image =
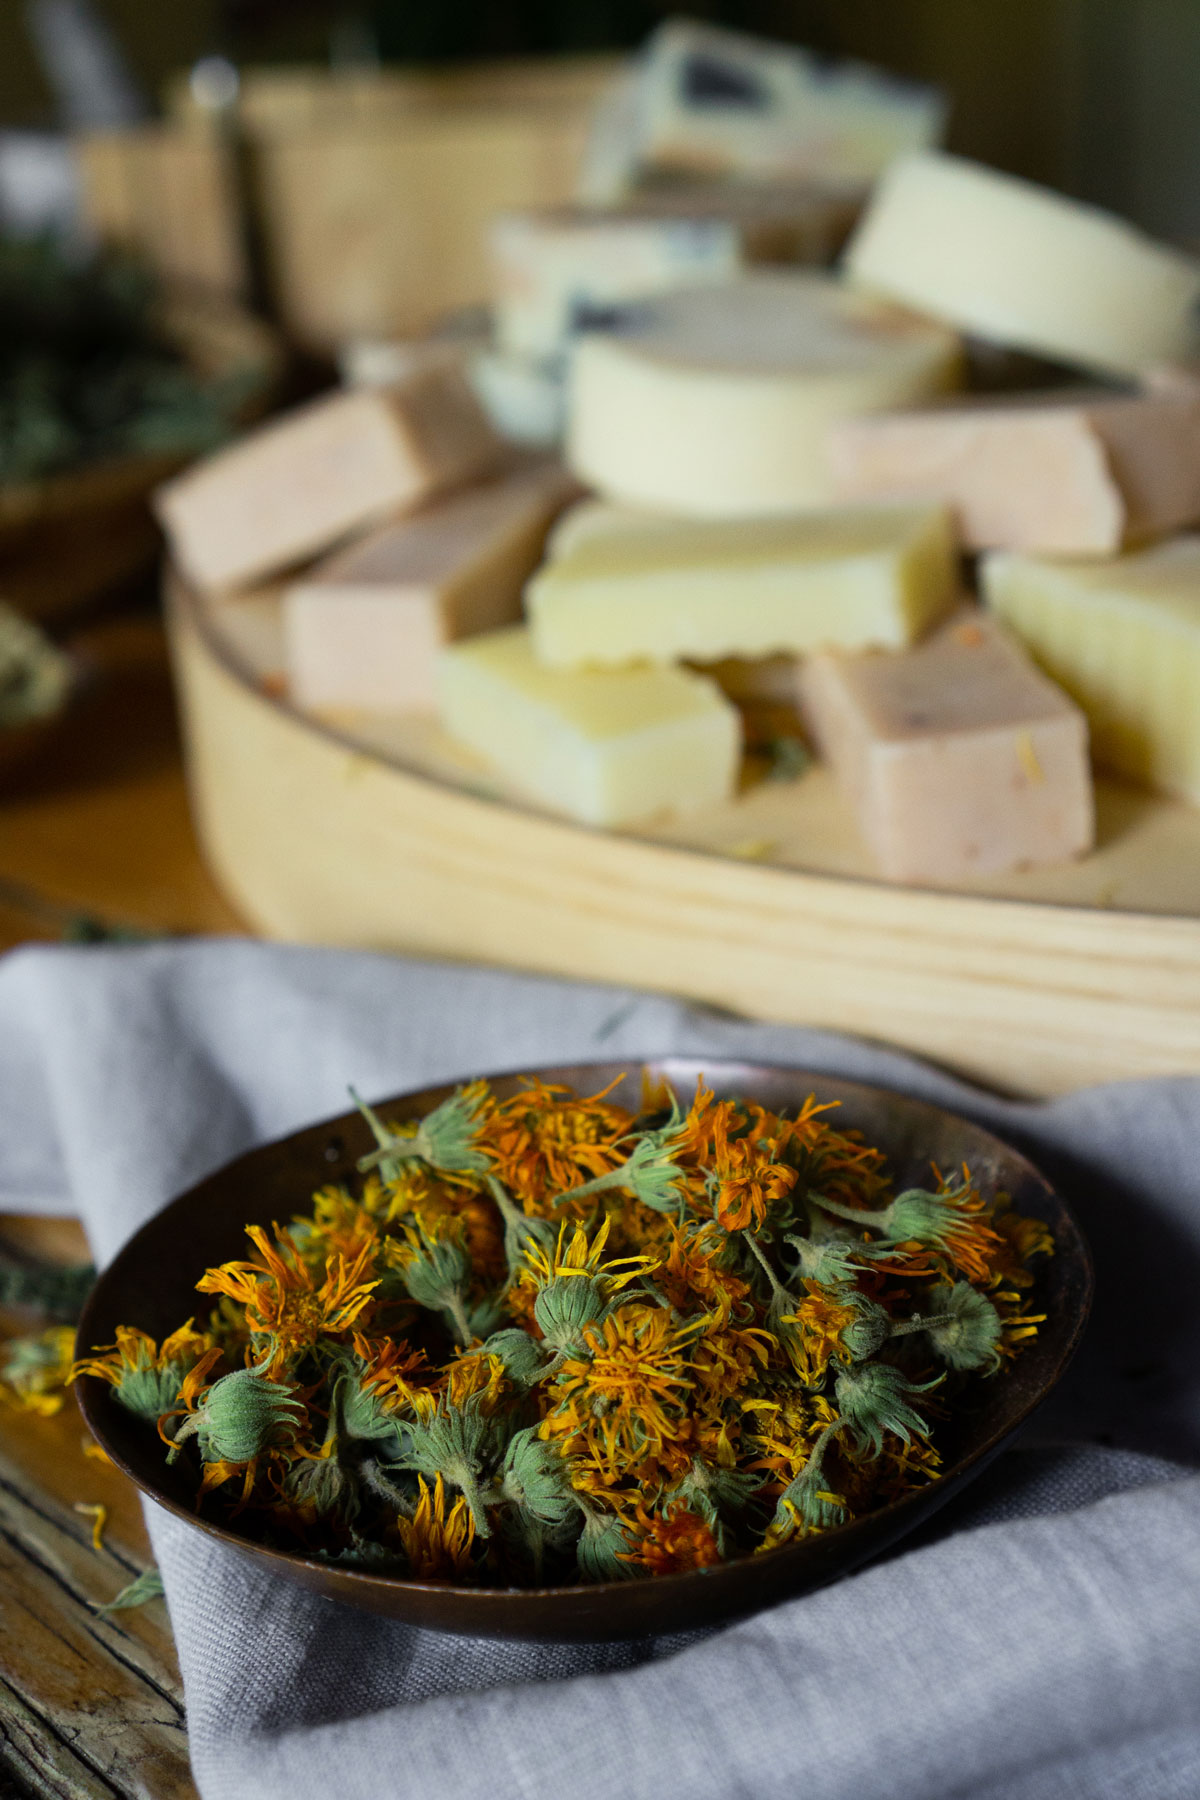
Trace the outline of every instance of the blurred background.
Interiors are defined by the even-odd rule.
[[[1200,236],[1200,186],[1192,177],[1200,136],[1194,72],[1200,65],[1200,8],[1188,0],[748,0],[690,6],[691,16],[840,55],[852,55],[947,89],[952,101],[948,147],[1118,208],[1157,233],[1185,238]],[[635,46],[672,10],[639,0],[382,0],[368,6],[325,5],[317,0],[176,0],[169,6],[147,6],[143,0],[92,0],[93,15],[110,28],[129,75],[129,106],[150,115],[161,112],[166,83],[201,57],[221,53],[239,64],[402,63],[610,51]],[[61,106],[38,52],[31,7],[15,3],[0,10],[0,126],[41,129],[61,118]]]

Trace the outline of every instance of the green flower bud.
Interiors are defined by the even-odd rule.
[[[636,1564],[621,1559],[633,1550],[633,1544],[617,1518],[587,1509],[584,1524],[576,1549],[579,1572],[584,1580],[598,1582],[634,1579],[641,1573]]]
[[[397,1181],[406,1162],[416,1159],[443,1173],[485,1173],[489,1167],[488,1157],[476,1148],[478,1117],[484,1096],[481,1088],[459,1089],[412,1128],[389,1129],[351,1087],[351,1096],[372,1129],[378,1148],[357,1162],[360,1173],[377,1167],[384,1181]]]
[[[184,1419],[174,1436],[176,1450],[190,1435],[196,1435],[203,1462],[249,1463],[267,1448],[291,1438],[304,1416],[304,1407],[294,1398],[291,1388],[244,1368],[221,1378],[209,1388],[201,1405]]]
[[[671,1116],[663,1126],[641,1133],[625,1163],[557,1197],[555,1207],[609,1189],[624,1189],[646,1206],[663,1213],[675,1213],[679,1208],[687,1172],[673,1160],[683,1140],[680,1131],[682,1119],[677,1103],[673,1103]]]
[[[852,1290],[840,1297],[855,1308],[855,1318],[841,1330],[841,1341],[854,1361],[864,1361],[874,1356],[891,1335],[893,1320],[884,1308],[868,1298]]]
[[[470,1259],[464,1248],[452,1239],[431,1240],[423,1230],[420,1234],[420,1246],[400,1264],[400,1274],[408,1293],[419,1305],[444,1314],[460,1346],[464,1347],[472,1341],[473,1331],[466,1307],[465,1292],[471,1273]]]
[[[797,1251],[796,1277],[814,1281],[824,1287],[852,1286],[869,1255],[868,1247],[842,1238],[818,1240],[787,1233],[784,1240]]]
[[[928,1336],[935,1353],[951,1368],[957,1370],[985,1369],[993,1373],[1000,1365],[999,1345],[1002,1333],[1002,1321],[994,1305],[968,1283],[959,1281],[947,1292],[936,1290],[930,1295],[928,1313],[919,1326]],[[917,1327],[916,1317],[910,1322]]]
[[[499,1421],[483,1413],[475,1396],[460,1407],[442,1399],[431,1418],[406,1422],[408,1442],[401,1464],[432,1481],[439,1472],[447,1485],[457,1488],[466,1497],[478,1536],[489,1536],[487,1507],[495,1497],[489,1480],[504,1448],[504,1428]]]
[[[334,1383],[331,1402],[331,1420],[340,1439],[377,1443],[384,1447],[380,1453],[385,1454],[388,1445],[399,1450],[398,1420],[381,1403],[377,1394],[362,1383],[362,1366],[356,1357]]]
[[[557,1240],[557,1232],[550,1222],[536,1215],[526,1215],[494,1176],[488,1176],[487,1184],[504,1222],[504,1245],[506,1260],[511,1279],[515,1277],[525,1265],[526,1253],[530,1248],[537,1248],[549,1255],[553,1255]]]
[[[318,1519],[325,1520],[336,1514],[341,1521],[347,1521],[355,1516],[360,1508],[354,1480],[341,1465],[336,1453],[327,1457],[315,1458],[299,1457],[287,1471],[282,1483],[282,1493],[301,1506],[312,1505]]]
[[[829,1529],[843,1523],[847,1516],[846,1506],[825,1489],[822,1470],[819,1463],[814,1467],[810,1464],[792,1481],[780,1496],[770,1529],[771,1540],[775,1545],[787,1541],[797,1530],[814,1531]]]
[[[912,1433],[927,1437],[928,1429],[925,1421],[908,1402],[910,1396],[938,1384],[933,1382],[919,1386],[912,1383],[895,1367],[887,1363],[869,1362],[855,1365],[837,1374],[835,1385],[836,1404],[843,1423],[850,1428],[863,1448],[869,1448],[872,1456],[879,1456],[885,1433],[893,1433],[909,1444]]]
[[[698,1458],[693,1460],[689,1470],[670,1492],[667,1501],[679,1499],[709,1526],[723,1558],[729,1554],[727,1520],[742,1513],[762,1484],[762,1475],[708,1464]]]
[[[526,1331],[516,1328],[508,1328],[494,1333],[485,1340],[482,1346],[483,1353],[497,1355],[503,1363],[506,1374],[521,1387],[529,1388],[537,1382],[545,1367],[545,1356],[542,1346]]]
[[[584,1326],[600,1323],[607,1311],[609,1303],[602,1284],[591,1276],[581,1274],[554,1276],[538,1293],[534,1306],[534,1314],[546,1342],[552,1350],[579,1356],[586,1354],[587,1346],[583,1334]]]
[[[530,1426],[515,1433],[509,1442],[499,1473],[500,1491],[503,1497],[540,1522],[549,1525],[562,1525],[577,1514],[577,1503],[563,1459],[554,1446],[538,1437],[536,1426]]]

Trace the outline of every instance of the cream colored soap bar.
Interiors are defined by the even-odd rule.
[[[676,292],[647,305],[644,317],[618,332],[584,335],[574,352],[568,408],[567,457],[579,476],[606,498],[653,510],[726,517],[769,514],[828,503],[833,491],[827,448],[828,429],[840,418],[918,402],[956,388],[961,376],[959,339],[945,328],[849,291],[832,278],[811,274],[759,273],[721,286]]]
[[[1096,760],[1114,771],[1200,802],[1200,536],[1186,535],[1107,562],[1049,561],[996,553],[984,560],[982,579],[987,604],[1020,636],[1041,666],[1072,695],[1088,716]]]
[[[547,565],[526,587],[526,604],[538,657],[552,667],[572,668],[682,659],[713,661],[806,652],[821,647],[906,646],[949,610],[955,595],[956,561],[948,517],[941,508],[847,508],[774,519],[681,524],[598,533]]]
[[[1002,548],[1065,553],[1114,553],[1124,544],[1175,530],[1200,518],[1200,400],[1166,395],[1049,394],[994,402],[976,401],[842,422],[830,435],[830,453],[838,496],[848,500],[940,500],[953,508],[963,544],[970,549]]]
[[[440,663],[441,714],[447,731],[482,755],[517,788],[548,807],[593,826],[619,826],[664,811],[692,810],[728,798],[734,789],[740,757],[740,720],[713,682],[683,669],[643,667],[625,671],[561,672],[544,667],[535,659],[527,630],[517,627],[485,635],[445,651]]]
[[[962,614],[923,645],[898,655],[817,655],[801,669],[801,706],[816,743],[855,807],[862,832],[888,879],[935,885],[1073,857],[1089,849],[1093,838],[1093,803],[1085,718],[992,621]]]
[[[391,388],[338,393],[315,400],[275,420],[190,469],[159,490],[155,506],[183,572],[197,587],[212,590],[248,585],[333,546],[340,539],[391,512],[414,509],[437,492],[478,475],[495,461],[499,444],[455,357],[434,355],[416,360],[408,376]]]
[[[716,219],[650,219],[593,209],[500,215],[493,223],[490,240],[494,318],[499,347],[508,354],[536,358],[559,357],[575,333],[632,301],[681,286],[730,280],[742,270],[740,237],[729,222]]]
[[[571,553],[584,543],[609,534],[627,535],[638,529],[657,530],[664,526],[679,527],[681,515],[649,511],[593,498],[583,498],[567,508],[556,522],[547,539],[546,556],[548,560],[557,560]]]
[[[283,599],[286,656],[291,695],[301,706],[404,710],[436,706],[435,669],[443,645],[520,619],[522,586],[541,556],[546,532],[556,513],[578,489],[559,463],[543,462],[521,467],[501,479],[456,493],[425,511],[381,529],[310,570],[287,588]]]
[[[938,140],[946,113],[946,97],[937,90],[901,80],[860,62],[822,60],[796,47],[682,18],[668,20],[651,36],[642,56],[641,90],[633,128],[639,161],[649,168],[816,180],[832,186],[869,184],[895,155]]]
[[[1200,299],[1200,262],[1159,245],[1117,217],[967,160],[930,151],[902,157],[886,172],[845,254],[849,279],[863,288],[923,310],[986,339],[1104,372],[1134,375],[1154,364],[1187,356],[1196,344],[1196,307]]]

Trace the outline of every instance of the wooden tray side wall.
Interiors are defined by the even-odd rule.
[[[444,786],[348,746],[256,689],[224,662],[204,634],[186,592],[176,585],[168,606],[198,832],[211,869],[243,917],[266,936],[484,962],[671,992],[769,1021],[833,1028],[886,1040],[1010,1092],[1049,1095],[1101,1080],[1200,1072],[1200,921],[937,894],[771,868],[577,828]]]

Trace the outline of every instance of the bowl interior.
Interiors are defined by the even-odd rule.
[[[617,1638],[682,1630],[728,1618],[820,1585],[878,1553],[945,1501],[999,1450],[1055,1385],[1078,1344],[1090,1306],[1092,1277],[1085,1243],[1068,1208],[1026,1158],[981,1128],[934,1106],[883,1089],[795,1069],[742,1062],[661,1059],[640,1063],[591,1063],[526,1072],[591,1093],[621,1078],[613,1098],[637,1108],[643,1067],[688,1098],[700,1075],[719,1097],[749,1098],[778,1111],[796,1108],[809,1094],[840,1103],[839,1125],[858,1129],[886,1151],[897,1188],[927,1183],[932,1162],[947,1171],[966,1163],[984,1192],[1007,1191],[1019,1211],[1045,1220],[1054,1235],[1055,1255],[1043,1261],[1034,1295],[1048,1321],[1012,1364],[994,1378],[979,1380],[937,1433],[945,1470],[935,1482],[880,1510],[814,1537],[712,1568],[631,1582],[541,1589],[476,1589],[368,1573],[265,1547],[196,1512],[194,1478],[182,1464],[168,1469],[157,1437],[114,1402],[108,1384],[88,1376],[77,1384],[81,1408],[98,1441],[144,1492],[194,1527],[323,1595],[417,1624],[470,1634],[552,1640]],[[283,1223],[304,1211],[314,1188],[355,1178],[355,1162],[374,1145],[358,1112],[349,1112],[255,1149],[206,1178],[152,1218],[101,1274],[79,1325],[79,1354],[113,1341],[118,1324],[137,1326],[158,1340],[209,1305],[194,1285],[207,1267],[246,1255],[245,1224]],[[388,1118],[419,1118],[453,1090],[445,1085],[381,1102]],[[490,1078],[501,1097],[521,1087],[523,1073]]]

